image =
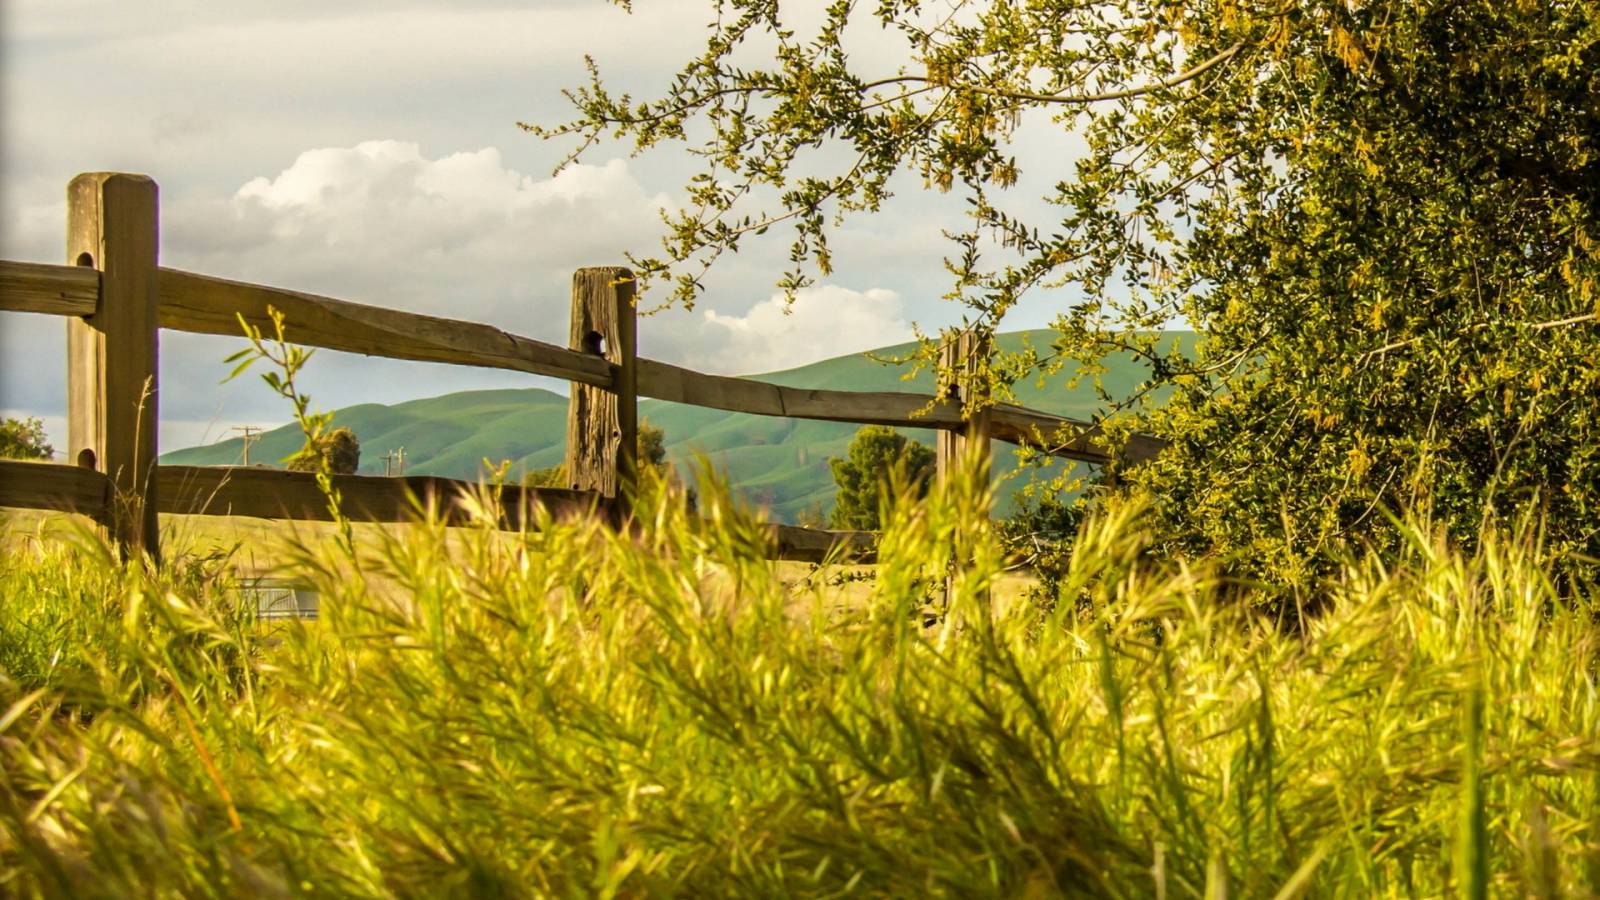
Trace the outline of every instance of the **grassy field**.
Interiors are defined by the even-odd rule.
[[[260,576],[295,576],[294,566],[283,564],[297,546],[314,546],[338,539],[339,527],[332,522],[271,520],[245,516],[160,515],[163,552],[210,573],[209,578],[236,579]],[[798,598],[816,586],[826,586],[830,602],[854,606],[866,602],[875,566],[825,565],[788,561],[769,562],[772,574]],[[69,514],[28,510],[2,510],[0,544],[12,552],[61,543],[82,543],[86,530],[93,526],[88,518]],[[406,542],[413,533],[413,526],[366,523],[350,523],[359,550],[370,559],[396,543]],[[525,536],[507,532],[482,532],[450,528],[423,532],[431,539],[441,539],[450,552],[457,553],[476,540],[495,540],[513,547],[523,546]],[[990,592],[1001,603],[1015,603],[1040,583],[1027,570],[1012,568],[997,576]],[[378,590],[390,584],[375,570],[341,558],[336,561],[342,571],[363,578],[370,589]]]
[[[1552,586],[1535,543],[1504,535],[1470,558],[1437,543],[1421,525],[1401,557],[1356,559],[1296,628],[1260,614],[1248,587],[1220,582],[1205,566],[1154,562],[1144,552],[1137,506],[1109,512],[1084,532],[1064,596],[1051,605],[988,595],[1005,563],[983,529],[984,495],[960,486],[895,513],[875,579],[848,598],[760,559],[758,523],[707,491],[697,521],[673,503],[631,538],[577,523],[519,536],[418,526],[361,533],[353,554],[323,528],[287,541],[278,559],[322,591],[322,620],[268,630],[229,597],[229,560],[205,552],[203,539],[156,577],[114,565],[91,540],[38,537],[40,519],[14,520],[0,573],[0,889],[10,896],[183,897],[1592,897],[1600,883],[1600,747],[1594,673],[1599,632],[1590,590]],[[950,608],[932,622],[925,613],[958,533],[974,533]]]

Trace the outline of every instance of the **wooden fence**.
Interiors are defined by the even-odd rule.
[[[637,356],[633,273],[618,267],[581,268],[574,276],[569,347],[559,347],[480,324],[393,310],[161,267],[158,263],[158,188],[147,176],[88,172],[69,183],[67,266],[0,261],[0,309],[58,315],[68,319],[68,464],[0,461],[0,506],[79,512],[97,520],[126,555],[144,553],[159,561],[158,513],[235,515],[283,519],[326,519],[331,514],[312,474],[254,468],[157,465],[159,329],[239,337],[239,317],[271,334],[270,306],[283,313],[286,339],[298,344],[383,357],[515,370],[572,381],[566,452],[569,489],[502,488],[499,496],[503,526],[521,528],[534,510],[624,518],[635,460],[638,396],[757,415],[938,429],[941,473],[960,463],[986,465],[990,439],[1029,445],[1067,459],[1103,463],[1109,460],[1095,425],[1016,406],[978,404],[952,384],[937,398],[925,394],[812,390],[700,373]],[[450,519],[460,519],[475,484],[446,478],[335,475],[347,517],[370,522],[404,522],[415,514],[414,500]],[[771,558],[819,561],[838,551],[868,553],[873,535],[771,525]],[[952,369],[987,350],[964,335],[946,345],[944,363]],[[1147,461],[1162,449],[1159,440],[1137,435],[1120,450],[1129,462]]]

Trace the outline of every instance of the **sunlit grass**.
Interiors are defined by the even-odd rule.
[[[322,592],[322,620],[265,631],[230,595],[226,564],[180,560],[155,577],[118,568],[91,541],[12,540],[0,570],[0,867],[0,893],[55,896],[1309,897],[1592,896],[1599,874],[1594,622],[1589,593],[1550,584],[1534,541],[1490,536],[1472,558],[1438,545],[1420,525],[1402,558],[1358,560],[1296,631],[1259,615],[1246,588],[1219,583],[1208,570],[1145,559],[1136,506],[1107,512],[1081,538],[1064,598],[1051,609],[988,595],[1004,564],[986,531],[982,496],[959,487],[894,514],[876,579],[844,600],[820,578],[809,587],[762,559],[760,523],[703,489],[699,520],[669,501],[635,534],[572,521],[521,536],[428,526],[374,532],[354,564],[330,541],[304,537],[281,557]],[[922,612],[960,533],[975,533],[947,615],[929,626]]]

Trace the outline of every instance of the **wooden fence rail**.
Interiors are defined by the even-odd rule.
[[[941,395],[804,389],[701,373],[635,355],[632,273],[620,268],[583,269],[575,275],[570,347],[556,346],[482,324],[395,310],[160,267],[156,258],[157,187],[145,176],[90,172],[69,185],[68,266],[0,261],[0,310],[60,315],[69,321],[69,459],[78,465],[0,463],[0,506],[77,510],[100,521],[124,550],[159,557],[154,517],[157,512],[226,514],[295,519],[323,519],[330,514],[313,478],[300,473],[233,467],[157,466],[158,329],[239,337],[241,319],[271,334],[270,307],[284,315],[285,338],[297,344],[381,357],[505,369],[572,381],[567,470],[573,490],[503,489],[501,514],[507,527],[522,527],[536,506],[564,515],[581,509],[622,518],[632,476],[637,396],[749,414],[937,429],[955,442],[938,455],[946,469],[967,456],[985,465],[989,438],[1034,447],[1063,458],[1104,464],[1113,460],[1096,425],[1008,404],[989,405],[949,387]],[[350,517],[362,521],[406,521],[422,503],[457,518],[475,484],[433,477],[338,476]],[[870,535],[772,526],[772,557],[816,561],[837,550],[867,551]],[[1159,454],[1163,442],[1137,434],[1116,451],[1131,464]],[[948,348],[947,364],[988,350],[971,344]],[[956,452],[976,440],[980,453]]]
[[[491,326],[371,306],[304,293],[161,268],[159,318],[162,329],[239,337],[239,317],[270,332],[269,305],[285,314],[287,339],[303,345],[383,357],[523,371],[603,388],[610,385],[610,365],[590,355],[501,331]],[[706,374],[642,357],[638,361],[638,395],[661,400],[756,415],[920,428],[955,429],[964,422],[958,403],[908,392],[860,392],[795,388],[741,378]],[[98,273],[68,266],[0,261],[0,310],[79,316],[92,314],[97,301]],[[1101,433],[1093,424],[1009,404],[991,406],[990,437],[1009,443],[1041,447],[1060,457],[1095,463],[1106,463],[1109,454],[1096,442]],[[1157,439],[1135,434],[1122,450],[1131,463],[1152,460],[1164,445]]]
[[[313,473],[235,466],[157,466],[157,511],[168,514],[236,516],[309,521],[332,521],[333,515]],[[352,521],[371,523],[409,523],[430,512],[452,526],[469,524],[481,508],[481,484],[433,476],[386,476],[336,475],[332,479],[342,498],[341,514]],[[118,499],[110,477],[89,468],[43,462],[0,460],[0,507],[76,512],[102,523],[112,517]],[[490,491],[488,496],[499,505],[497,527],[513,531],[533,528],[539,508],[558,520],[578,515],[616,518],[615,503],[595,492],[507,485]],[[770,555],[775,559],[816,562],[840,555],[858,562],[872,562],[874,536],[871,532],[817,530],[772,523],[769,528]]]

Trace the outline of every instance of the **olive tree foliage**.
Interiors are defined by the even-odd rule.
[[[589,85],[570,91],[577,117],[542,134],[579,138],[578,152],[606,136],[629,138],[639,150],[682,141],[704,161],[657,257],[634,260],[641,274],[691,304],[715,258],[775,226],[789,229],[793,266],[778,283],[790,293],[831,270],[827,236],[843,217],[880,210],[897,175],[908,174],[969,201],[970,226],[950,236],[951,297],[969,305],[969,329],[991,332],[1026,292],[1061,288],[1053,345],[996,359],[987,374],[1004,386],[1039,372],[1094,379],[1108,353],[1132,354],[1147,365],[1148,381],[1129,396],[1102,396],[1110,432],[1138,428],[1173,441],[1158,463],[1125,473],[1121,485],[1153,494],[1172,547],[1246,554],[1295,579],[1350,539],[1381,540],[1385,509],[1424,506],[1459,538],[1470,540],[1484,521],[1535,505],[1546,514],[1553,548],[1593,550],[1600,446],[1595,277],[1600,261],[1600,9],[1596,0],[989,0],[951,4],[898,0],[830,4],[820,26],[800,34],[773,0],[722,0],[706,47],[652,100],[611,94],[596,67]],[[1049,188],[1052,213],[1022,215],[1008,190],[1022,175]],[[1018,129],[1055,133],[1059,152],[1023,166],[1013,148]],[[1198,331],[1194,346],[1165,352],[1152,333],[1176,323]],[[875,52],[852,57],[849,42],[870,30]],[[899,67],[883,62],[890,43],[902,53]]]

